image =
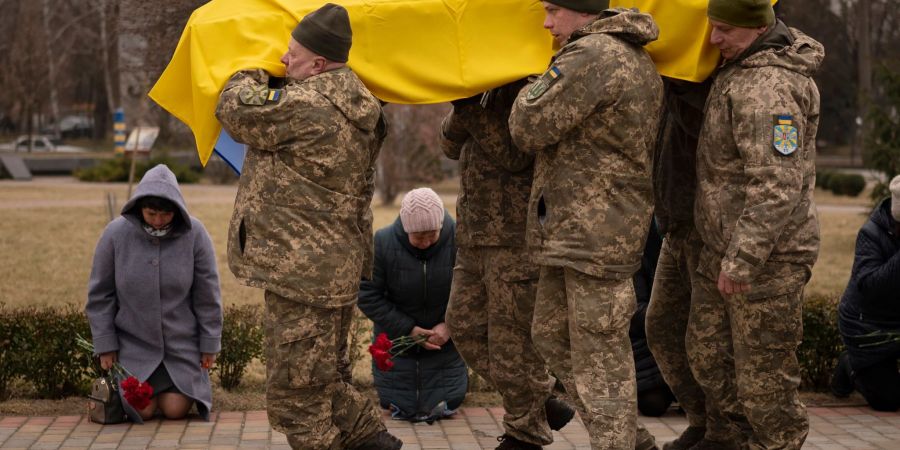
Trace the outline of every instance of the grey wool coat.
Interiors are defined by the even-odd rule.
[[[85,311],[89,320],[96,354],[117,351],[120,363],[140,381],[145,381],[162,362],[178,390],[196,401],[199,413],[207,420],[211,404],[211,389],[208,371],[200,367],[201,353],[217,354],[221,349],[222,311],[218,274],[212,241],[202,223],[189,215],[174,174],[164,165],[158,165],[147,172],[137,187],[133,196],[123,207],[121,215],[108,224],[97,245],[94,256]],[[170,200],[178,206],[173,230],[163,237],[153,237],[143,229],[141,213],[136,201],[145,196],[156,196]],[[140,421],[138,414],[128,414],[132,419]]]

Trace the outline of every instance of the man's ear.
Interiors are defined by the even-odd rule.
[[[317,75],[323,73],[328,65],[328,61],[324,57],[316,56],[313,61],[313,73]]]

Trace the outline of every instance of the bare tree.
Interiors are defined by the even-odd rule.
[[[396,105],[392,104],[385,107],[389,127],[387,137],[379,157],[377,186],[382,203],[386,205],[391,205],[399,194],[419,184],[434,182],[444,178],[441,169],[441,154],[438,141],[441,120],[448,108],[446,104],[432,105]]]

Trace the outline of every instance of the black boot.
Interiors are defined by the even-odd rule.
[[[739,450],[740,446],[736,443],[732,442],[715,441],[706,439],[702,439],[702,440],[692,447],[690,447],[690,450]]]
[[[542,446],[521,441],[506,434],[497,438],[500,443],[494,450],[541,450]]]
[[[830,385],[831,392],[837,397],[842,398],[848,397],[854,390],[854,379],[852,369],[850,365],[849,356],[848,352],[844,351],[838,358],[838,362],[833,374]]]
[[[663,450],[686,450],[690,449],[702,440],[706,432],[706,427],[701,427],[690,426],[684,430],[678,438],[673,441],[668,443],[663,446]]]
[[[554,397],[551,397],[546,401],[544,406],[548,424],[551,430],[558,431],[571,421],[575,414],[575,410],[564,401]]]
[[[401,440],[391,434],[387,431],[380,431],[354,450],[400,450],[403,444]]]

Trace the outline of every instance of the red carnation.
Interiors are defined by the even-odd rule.
[[[415,337],[407,336],[402,336],[393,340],[389,339],[386,333],[380,333],[376,338],[374,343],[370,345],[368,351],[372,356],[377,368],[382,371],[388,371],[393,368],[394,364],[392,358],[401,354],[418,344],[426,340],[427,336],[419,336]]]
[[[388,337],[386,333],[380,333],[376,338],[374,345],[375,347],[389,352],[393,344]]]
[[[140,383],[135,377],[131,376],[120,383],[123,392],[123,396],[128,403],[137,410],[140,411],[148,407],[151,402],[151,399],[153,395],[153,389],[148,382]]]

